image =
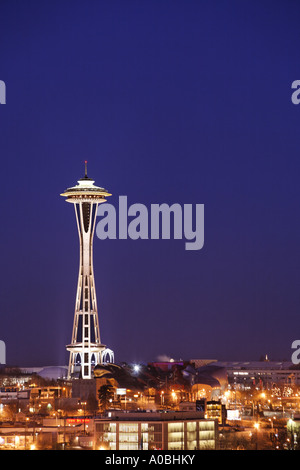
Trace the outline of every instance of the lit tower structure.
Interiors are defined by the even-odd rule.
[[[61,196],[66,197],[66,201],[74,204],[80,244],[80,259],[73,328],[71,344],[67,345],[67,349],[70,353],[68,375],[70,379],[77,375],[81,378],[86,379],[92,378],[92,370],[95,365],[114,361],[113,352],[101,343],[93,266],[93,241],[98,205],[106,201],[106,197],[111,195],[103,188],[95,186],[93,180],[87,176],[87,162],[85,162],[85,176],[78,181],[78,185],[67,189]]]

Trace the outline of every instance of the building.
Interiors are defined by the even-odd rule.
[[[23,387],[27,387],[33,378],[34,377],[34,373],[23,370],[17,367],[10,367],[6,366],[0,368],[0,388],[7,387],[16,387],[18,388]]]
[[[288,420],[287,425],[287,431],[290,441],[291,445],[291,449],[295,449],[299,450],[300,438],[300,417],[299,413]]]
[[[190,400],[194,401],[202,399],[215,400],[219,400],[222,394],[228,385],[227,369],[215,361],[210,361],[192,360],[185,368],[182,375],[187,379],[190,385]]]
[[[67,378],[68,372],[68,367],[66,366],[46,366],[42,367],[21,367],[20,370],[23,374],[29,374],[33,377],[37,376],[45,379],[46,380],[64,380]]]
[[[43,423],[37,423],[33,421],[26,420],[22,423],[2,425],[0,429],[0,450],[6,449],[17,450],[42,450],[84,448],[93,449],[93,431],[93,420],[90,418],[76,418],[60,419],[45,419]]]
[[[16,401],[16,402],[20,402],[29,403],[30,394],[31,392],[30,388],[26,388],[6,387],[1,387],[0,390],[0,404],[4,403]]]
[[[226,419],[226,408],[224,404],[222,404],[220,400],[216,401],[217,400],[209,401],[205,398],[192,402],[181,402],[179,405],[179,411],[197,411],[197,412],[201,411],[204,415],[206,419],[213,419],[217,420],[220,425],[225,425]]]
[[[110,362],[114,362],[113,352],[101,343],[94,275],[93,262],[93,241],[98,205],[106,201],[106,197],[111,195],[103,188],[94,185],[94,181],[87,176],[87,162],[85,162],[85,176],[78,181],[78,185],[67,189],[61,196],[66,197],[66,201],[74,205],[80,243],[80,259],[73,328],[71,343],[66,347],[70,354],[68,372],[68,378],[74,378],[91,379],[93,367],[106,361]]]
[[[215,450],[219,448],[219,436],[217,420],[203,418],[203,413],[191,412],[171,412],[167,413],[143,412],[132,412],[128,413],[117,411],[108,412],[106,417],[98,417],[86,415],[49,418],[45,418],[39,423],[26,419],[23,423],[19,422],[13,425],[8,424],[0,428],[0,449],[76,449],[129,451],[140,450],[187,450]]]
[[[206,404],[206,415],[207,419],[217,419],[219,424],[221,425],[225,425],[226,419],[226,408],[224,404],[223,404],[219,401],[207,401]]]
[[[218,422],[214,419],[204,419],[203,412],[142,412],[132,413],[110,412],[106,418],[95,419],[95,445],[96,449],[111,450],[203,450],[214,450],[218,449]]]
[[[228,381],[230,385],[239,385],[241,388],[253,385],[259,385],[263,388],[267,389],[271,389],[274,384],[299,385],[300,385],[300,369],[294,366],[292,362],[284,361],[275,361],[263,360],[265,361],[233,362],[215,362],[214,365],[225,368],[228,376]]]
[[[52,386],[32,387],[30,391],[30,405],[33,410],[37,411],[36,407],[40,406],[47,405],[52,408],[54,407],[56,402],[60,399],[70,397],[70,391],[69,387],[60,386],[56,386]]]

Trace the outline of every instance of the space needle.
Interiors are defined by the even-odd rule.
[[[98,205],[105,202],[107,197],[112,195],[103,188],[94,185],[95,181],[87,176],[87,161],[85,161],[85,176],[79,180],[77,185],[66,190],[60,195],[65,197],[66,201],[74,205],[79,237],[80,247],[80,253],[79,270],[75,305],[75,309],[71,343],[66,347],[70,354],[69,358],[68,377],[73,378],[91,379],[92,375],[93,367],[98,364],[102,364],[106,362],[114,362],[114,356],[113,352],[101,343],[94,275],[93,262],[93,242]]]

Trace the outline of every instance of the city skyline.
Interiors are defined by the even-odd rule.
[[[6,343],[6,364],[24,366],[67,365],[66,345],[70,343],[79,260],[78,237],[74,228],[74,213],[66,208],[59,195],[67,185],[75,184],[82,174],[84,161],[88,159],[89,171],[99,186],[108,187],[112,194],[109,202],[117,206],[119,196],[127,196],[128,204],[205,204],[205,243],[200,251],[185,251],[183,240],[102,240],[94,238],[94,267],[102,339],[114,352],[116,362],[153,361],[159,356],[180,359],[257,360],[266,353],[270,360],[291,360],[293,341],[299,339],[299,241],[300,107],[292,103],[292,83],[300,77],[298,55],[300,39],[297,21],[300,6],[290,2],[184,2],[71,2],[22,2],[2,1],[0,25],[0,79],[6,84],[6,105],[0,105],[2,189],[0,339]]]

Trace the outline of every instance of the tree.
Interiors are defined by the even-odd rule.
[[[100,403],[100,407],[101,411],[105,411],[109,406],[110,400],[112,400],[114,393],[113,389],[114,390],[112,385],[108,384],[105,384],[100,387],[98,391],[98,398]]]
[[[88,398],[87,399],[87,409],[91,412],[96,412],[98,408],[98,403],[96,398],[94,394],[89,394]]]

